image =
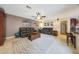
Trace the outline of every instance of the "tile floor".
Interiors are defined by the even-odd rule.
[[[69,54],[73,53],[72,49],[70,49],[67,45],[62,43],[62,42],[58,40],[59,39],[55,37],[50,35],[42,34],[41,33],[41,37],[32,41],[31,41],[26,38],[14,38],[6,40],[4,45],[2,46],[0,46],[0,53],[3,54]]]

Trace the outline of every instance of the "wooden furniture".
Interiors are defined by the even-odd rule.
[[[5,14],[3,9],[1,7],[0,9],[0,45],[4,45],[3,44],[5,40]]]
[[[76,32],[76,31],[77,19],[76,18],[71,18],[70,21],[70,32],[74,32],[72,33]]]
[[[31,34],[30,32],[28,39],[31,40],[31,41],[40,37],[40,33],[38,32],[32,32]]]
[[[76,49],[79,54],[79,34],[76,34]]]
[[[54,36],[58,36],[58,31],[54,30],[53,29],[52,35]]]
[[[75,36],[71,33],[67,33],[67,45],[69,45],[69,43],[71,43],[73,44],[74,48],[76,48],[76,36]],[[69,41],[70,41],[70,42],[69,42]]]
[[[69,45],[70,42],[73,44],[74,48],[76,48],[76,35],[74,35],[76,32],[77,19],[76,18],[72,18],[70,19],[70,33],[67,33],[67,45]],[[69,41],[71,41],[69,42]]]

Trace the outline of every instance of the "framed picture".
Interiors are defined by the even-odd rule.
[[[44,26],[46,26],[46,23],[44,23]]]
[[[49,22],[47,22],[47,26],[49,26]]]

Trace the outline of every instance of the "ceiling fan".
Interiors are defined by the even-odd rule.
[[[31,9],[32,9],[32,7],[28,5],[26,5],[26,8]]]
[[[36,16],[31,16],[34,17],[36,18],[34,19],[42,19],[46,17],[47,16],[42,16],[40,12],[36,12]]]
[[[47,16],[42,16],[40,12],[36,12],[36,16],[31,16],[34,17],[36,18],[34,19],[42,19],[46,17]],[[31,9],[32,9],[32,7],[28,5],[26,5],[26,8]]]

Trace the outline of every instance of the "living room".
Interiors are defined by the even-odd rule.
[[[79,5],[75,4],[76,5],[70,4],[72,5],[66,4],[68,5],[62,4],[49,4],[51,5],[47,4],[43,5],[44,4],[35,4],[37,5],[31,4],[17,4],[19,5],[15,4],[1,4],[0,7],[1,7],[0,9],[0,13],[3,13],[5,21],[4,25],[5,27],[5,31],[1,30],[0,31],[1,32],[6,34],[3,34],[5,38],[5,39],[4,41],[2,36],[0,36],[1,40],[0,38],[0,53],[10,53],[15,54],[19,53],[23,54],[26,53],[24,54],[30,53],[34,54],[34,53],[38,54],[42,54],[45,53],[43,54],[49,53],[47,54],[54,53],[52,54],[59,53],[65,53],[63,54],[68,53],[79,53],[79,45],[78,41],[79,42],[78,38],[79,32],[79,16],[78,18],[79,12]],[[55,50],[58,48],[60,50]],[[3,16],[1,15],[0,15],[1,18]]]

